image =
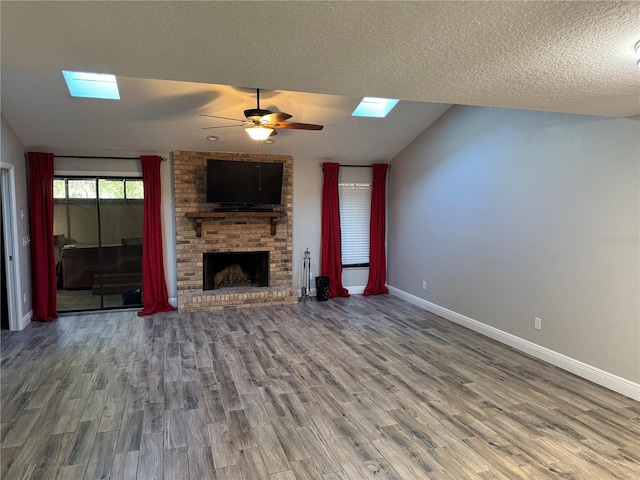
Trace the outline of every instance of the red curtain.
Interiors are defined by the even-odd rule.
[[[369,295],[388,294],[388,290],[385,285],[386,281],[386,252],[385,245],[386,223],[386,176],[388,164],[373,164],[373,184],[371,204],[370,237],[370,261],[368,282],[364,292],[365,296]]]
[[[341,237],[338,187],[339,163],[323,163],[324,178],[322,200],[322,235],[321,258],[321,275],[329,277],[329,298],[339,297],[348,297],[349,293],[342,285]]]
[[[175,310],[168,302],[168,297],[164,274],[162,237],[161,222],[161,193],[160,166],[162,158],[158,156],[140,156],[142,167],[144,192],[143,209],[143,237],[142,280],[144,309],[137,314],[140,316],[149,315],[154,313]]]
[[[53,189],[54,167],[54,154],[50,153],[28,152],[29,166],[29,217],[31,245],[32,287],[33,320],[49,322],[57,318],[56,276],[53,237]]]

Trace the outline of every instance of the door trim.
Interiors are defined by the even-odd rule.
[[[21,314],[22,304],[20,300],[22,296],[22,289],[20,279],[20,256],[18,252],[19,243],[18,238],[18,226],[15,205],[16,201],[15,194],[15,174],[13,165],[0,162],[3,218],[3,233],[5,237],[5,249],[2,253],[5,257],[9,322],[10,330],[15,331],[24,329],[29,322],[25,321]]]

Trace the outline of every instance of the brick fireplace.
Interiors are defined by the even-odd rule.
[[[203,311],[256,306],[290,304],[297,302],[297,291],[292,284],[292,156],[184,151],[173,151],[173,169],[175,204],[178,310],[183,311]],[[206,169],[207,159],[259,162],[283,162],[282,208],[272,216],[264,213],[214,213],[211,204],[206,203]]]

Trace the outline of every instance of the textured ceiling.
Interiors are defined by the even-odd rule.
[[[177,148],[203,149],[200,112],[236,117],[256,102],[250,91],[225,85],[276,90],[262,105],[293,114],[293,120],[328,125],[323,132],[285,132],[270,149],[288,146],[293,154],[308,141],[314,142],[314,156],[333,158],[346,151],[345,158],[387,158],[401,149],[452,104],[480,105],[608,116],[640,115],[640,71],[635,66],[634,44],[639,40],[640,2],[182,2],[0,2],[1,21],[2,112],[27,146],[149,148],[154,138]],[[81,106],[59,85],[62,69],[116,73],[126,94],[119,106],[93,102]],[[359,124],[348,115],[362,95],[404,99],[388,120]],[[241,134],[228,134],[214,148],[236,149],[231,137],[246,140]]]

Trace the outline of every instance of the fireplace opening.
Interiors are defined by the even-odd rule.
[[[265,287],[269,285],[269,252],[241,252],[219,253],[203,253],[203,290],[210,290],[233,287]]]

